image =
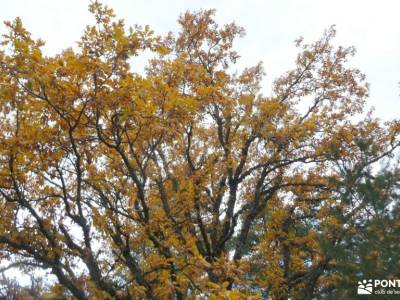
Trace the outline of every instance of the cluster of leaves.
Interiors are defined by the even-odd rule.
[[[338,291],[359,275],[369,274],[367,264],[380,263],[382,275],[391,265],[399,225],[393,200],[394,175],[387,173],[374,178],[370,171],[374,164],[391,155],[399,145],[400,124],[394,120],[383,125],[369,115],[356,124],[351,117],[362,112],[368,89],[363,75],[359,70],[347,67],[347,59],[355,53],[353,48],[333,47],[330,42],[336,32],[331,27],[316,43],[308,44],[298,41],[299,51],[295,68],[276,80],[270,97],[259,93],[263,72],[261,63],[238,74],[231,71],[239,57],[232,47],[235,39],[243,35],[243,29],[232,23],[219,28],[211,10],[183,14],[179,20],[181,31],[159,38],[147,27],[126,28],[123,21],[116,20],[112,10],[95,1],[89,6],[96,20],[95,26],[88,26],[76,49],[68,49],[51,58],[42,53],[43,42],[32,38],[19,19],[6,23],[10,32],[3,37],[0,59],[0,253],[2,262],[19,265],[23,273],[39,268],[47,270],[58,280],[50,289],[52,299],[233,299],[282,298],[303,299]],[[147,49],[155,53],[143,76],[131,70],[130,59]],[[392,234],[385,236],[388,249],[379,253],[379,261],[365,254],[381,243],[381,226],[390,226]],[[365,263],[365,270],[360,264],[348,271],[349,261]]]

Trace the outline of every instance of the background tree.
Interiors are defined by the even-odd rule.
[[[45,293],[45,288],[43,284],[43,280],[40,278],[31,277],[31,285],[27,287],[22,287],[17,280],[8,278],[2,274],[0,281],[0,300],[35,300],[50,299],[46,296],[51,294]]]
[[[370,139],[364,136],[365,132],[360,134],[363,138],[355,138],[353,152],[357,154],[356,159],[340,158],[336,157],[334,162],[338,170],[330,179],[334,187],[330,190],[328,199],[319,194],[310,195],[310,191],[295,191],[296,202],[282,207],[271,207],[262,225],[257,228],[258,245],[260,252],[254,252],[252,264],[254,269],[253,285],[263,290],[265,295],[275,298],[291,296],[297,299],[329,299],[337,297],[341,298],[358,299],[354,283],[363,278],[397,278],[399,274],[398,261],[398,230],[400,214],[398,210],[399,200],[399,170],[390,159],[384,169],[378,170],[374,163],[381,158],[377,154],[378,146]],[[267,268],[274,260],[276,269]],[[310,203],[306,206],[300,205],[304,200]],[[259,275],[264,269],[264,276]],[[270,257],[266,261],[263,257]]]
[[[353,200],[355,209],[352,233],[344,235],[340,244],[333,248],[327,248],[326,252],[335,257],[335,262],[327,271],[337,279],[317,293],[327,296],[357,299],[358,297],[354,288],[354,282],[359,278],[382,278],[395,279],[399,277],[399,236],[400,222],[399,199],[400,185],[399,168],[392,165],[385,168],[375,174],[370,170],[366,170],[357,175],[356,183],[350,188],[345,186],[346,196],[354,192],[357,202]]]
[[[58,280],[51,288],[51,297],[79,299],[182,299],[199,297],[243,299],[264,297],[308,299],[330,287],[345,272],[329,273],[331,266],[337,259],[336,249],[347,240],[350,255],[358,255],[349,242],[357,232],[358,220],[364,216],[354,205],[358,201],[354,190],[364,169],[392,153],[399,146],[397,121],[382,125],[368,114],[360,123],[354,122],[354,114],[362,114],[368,88],[360,71],[346,66],[347,58],[355,53],[353,48],[333,47],[330,42],[335,33],[333,27],[326,31],[320,40],[312,44],[296,43],[300,49],[295,68],[276,80],[270,97],[259,93],[263,71],[261,63],[238,73],[232,69],[239,56],[232,48],[235,39],[245,32],[233,23],[220,27],[214,22],[212,10],[183,14],[179,20],[181,31],[159,38],[147,27],[126,28],[122,20],[116,20],[112,10],[94,1],[89,7],[96,20],[96,25],[87,27],[77,49],[67,49],[53,57],[44,56],[41,50],[43,42],[32,38],[19,19],[6,23],[10,32],[3,37],[3,49],[0,53],[0,143],[0,209],[1,213],[0,234],[1,259],[6,263],[18,263],[23,271],[38,268],[48,270]],[[155,53],[143,76],[131,70],[130,59],[145,49]],[[374,141],[372,149],[359,143],[364,140]]]

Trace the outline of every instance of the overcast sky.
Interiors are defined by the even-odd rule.
[[[259,61],[263,61],[267,75],[264,86],[265,95],[270,93],[271,81],[293,66],[296,54],[293,40],[302,35],[308,43],[319,38],[324,30],[335,23],[338,33],[334,43],[346,46],[354,45],[357,49],[357,55],[350,63],[363,71],[371,85],[369,104],[376,108],[375,115],[386,120],[400,116],[400,90],[399,86],[400,76],[400,0],[338,0],[334,1],[312,0],[158,0],[109,0],[104,2],[113,8],[118,16],[125,19],[127,25],[148,25],[159,34],[178,30],[176,20],[183,11],[204,8],[214,8],[218,11],[216,18],[221,24],[233,21],[246,29],[247,35],[235,44],[242,57],[239,67],[254,65]],[[88,0],[8,0],[2,0],[0,4],[0,17],[1,21],[13,19],[17,16],[21,17],[25,25],[34,36],[46,40],[46,54],[53,54],[74,44],[80,37],[85,25],[94,22],[87,10]],[[0,32],[4,32],[4,25],[0,25]]]

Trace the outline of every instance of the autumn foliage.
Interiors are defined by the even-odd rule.
[[[399,144],[399,123],[395,121],[383,124],[364,111],[368,88],[363,73],[348,66],[347,60],[354,54],[354,48],[333,47],[334,28],[327,29],[320,40],[310,44],[297,40],[299,52],[294,68],[276,79],[270,96],[260,94],[260,84],[264,74],[261,63],[237,73],[234,65],[240,56],[233,49],[233,41],[244,34],[244,30],[232,23],[221,27],[216,24],[211,10],[183,14],[179,19],[180,32],[158,37],[147,27],[128,28],[106,7],[94,1],[89,7],[97,23],[87,27],[77,47],[68,49],[55,56],[45,56],[41,49],[43,42],[32,38],[19,19],[6,23],[10,32],[3,37],[0,64],[0,257],[4,268],[16,267],[24,274],[34,274],[38,268],[49,273],[42,299],[228,299],[308,299],[325,295],[347,285],[355,288],[359,271],[343,270],[362,257],[373,265],[381,258],[381,267],[396,250],[390,249],[383,255],[372,241],[366,254],[354,246],[354,241],[367,241],[361,236],[373,231],[378,239],[386,226],[394,232],[385,243],[396,245],[400,226],[394,205],[399,175],[389,167],[381,177],[373,174],[375,164],[390,158]],[[154,53],[143,75],[136,71],[133,57],[140,56],[144,50]],[[373,208],[385,215],[385,223],[376,223],[368,214]]]

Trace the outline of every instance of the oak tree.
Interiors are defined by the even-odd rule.
[[[364,75],[346,62],[355,52],[353,48],[335,47],[330,43],[335,34],[333,26],[319,40],[310,44],[297,40],[299,51],[294,68],[277,79],[269,97],[260,92],[264,72],[261,63],[238,72],[234,67],[240,55],[232,49],[235,39],[243,35],[245,30],[233,23],[220,26],[215,22],[213,9],[185,13],[179,18],[180,32],[159,37],[146,27],[127,28],[122,20],[116,19],[112,10],[96,1],[89,8],[95,19],[95,24],[87,27],[77,47],[66,49],[55,56],[47,56],[42,52],[43,41],[34,39],[18,19],[6,23],[9,30],[3,37],[0,56],[0,251],[2,264],[17,267],[25,274],[34,274],[37,269],[48,270],[50,285],[43,294],[43,299],[255,299],[259,298],[286,299],[309,299],[340,282],[341,272],[330,272],[340,261],[336,253],[341,246],[363,234],[358,231],[361,222],[366,222],[364,205],[359,192],[365,170],[392,154],[399,145],[399,123],[395,121],[383,124],[363,111],[369,91]],[[143,51],[150,51],[155,55],[149,61],[144,75],[140,73],[132,58],[142,55]],[[359,251],[347,247],[353,256]]]

